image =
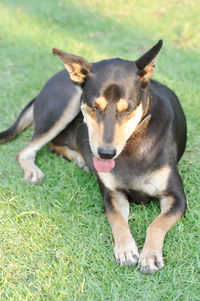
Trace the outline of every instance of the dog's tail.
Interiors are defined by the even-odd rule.
[[[35,98],[33,100],[28,103],[26,107],[22,110],[16,121],[6,130],[0,133],[0,143],[3,143],[9,141],[13,139],[21,132],[30,125],[32,124],[33,120],[33,110],[34,106]]]

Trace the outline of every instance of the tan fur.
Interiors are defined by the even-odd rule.
[[[66,68],[67,69],[72,80],[79,83],[83,83],[86,77],[90,72],[91,64],[86,60],[83,58],[79,56],[74,55],[63,51],[56,48],[53,48],[52,51],[55,56],[57,56],[63,61]],[[83,71],[84,69],[84,73]]]
[[[55,145],[52,143],[51,142],[50,149],[54,151],[55,151],[55,153],[63,157],[68,159],[69,161],[73,161],[81,168],[85,168],[83,169],[87,172],[89,172],[89,170],[85,163],[85,161],[79,152],[73,150],[66,146],[61,146]]]
[[[142,77],[142,81],[144,82],[148,82],[151,77],[153,76],[155,68],[155,66],[153,66],[151,64],[147,65],[144,69],[144,72],[146,72],[144,76]]]
[[[105,98],[104,97],[100,97],[95,100],[95,105],[100,108],[101,111],[104,111],[106,108],[108,103],[107,102]]]
[[[163,167],[155,170],[148,175],[146,176],[146,180],[144,184],[145,185],[148,187],[144,188],[145,191],[143,191],[150,194],[148,195],[153,195],[157,196],[160,192],[164,192],[165,191],[167,187],[168,181],[171,171],[171,170],[170,166],[167,165]]]
[[[148,65],[147,64],[143,70],[144,74],[140,77],[140,81],[143,83],[147,83],[152,77],[154,73],[155,69],[155,66],[157,55]]]
[[[69,73],[70,77],[72,80],[81,84],[82,83],[85,81],[86,75],[81,72],[82,68],[81,66],[75,63],[71,63],[70,65],[68,64],[64,64],[66,68]]]
[[[158,215],[148,228],[146,232],[146,237],[145,241],[144,246],[140,255],[141,272],[147,273],[153,273],[159,269],[164,267],[163,257],[162,254],[162,250],[164,239],[166,234],[173,225],[181,218],[181,214],[166,214],[172,206],[174,201],[173,197],[167,196],[169,197],[165,197],[165,205],[166,203],[165,209],[162,210],[161,214]],[[146,271],[145,267],[149,267]]]
[[[116,123],[115,129],[114,140],[113,144],[117,150],[117,155],[119,155],[124,147],[126,143],[126,142],[134,132],[141,119],[143,114],[142,105],[141,103],[131,114],[129,114],[125,117],[124,118],[122,124]]]
[[[119,211],[122,215],[125,221],[128,223],[129,209],[129,202],[123,193],[116,191],[115,190],[112,194],[112,201],[114,208],[114,210]]]
[[[81,106],[81,108],[84,118],[84,122],[87,124],[89,136],[91,141],[90,146],[92,150],[92,152],[96,155],[94,156],[98,156],[97,149],[100,146],[98,145],[102,145],[103,141],[102,142],[103,137],[104,127],[103,122],[99,123],[97,122],[96,113],[85,103],[84,102]]]
[[[167,187],[168,180],[170,175],[171,169],[168,165],[165,166],[159,169],[157,169],[141,177],[136,177],[132,179],[130,179],[129,183],[123,183],[123,181],[119,180],[111,173],[106,173],[98,172],[98,174],[100,178],[103,183],[109,190],[113,191],[117,188],[125,189],[127,186],[131,188],[132,189],[140,191],[156,197],[158,197],[161,192],[164,192]]]
[[[115,246],[114,251],[116,259],[122,265],[126,261],[128,265],[129,264],[135,265],[137,262],[137,258],[139,255],[136,244],[130,232],[130,229],[128,223],[126,219],[123,215],[124,210],[124,206],[129,212],[129,207],[128,200],[124,197],[122,197],[122,194],[113,191],[112,196],[112,205],[113,209],[109,212],[106,212],[106,215],[112,230],[113,235],[115,243]],[[127,217],[127,213],[126,211],[126,215]]]
[[[20,120],[20,121],[17,128],[17,132],[21,132],[22,131],[27,127],[32,124],[33,120],[33,112],[34,104],[32,104],[25,113]]]
[[[128,103],[126,99],[120,98],[120,99],[117,103],[117,108],[118,112],[126,111],[128,108]]]
[[[168,196],[163,197],[165,196],[163,196],[160,200],[160,206],[161,212],[168,210],[171,206],[172,202],[172,199]]]
[[[144,273],[152,273],[163,267],[164,267],[162,252],[164,238],[168,230],[180,219],[181,215],[179,214],[175,215],[175,214],[168,215],[167,213],[172,206],[174,202],[174,198],[169,196],[165,196],[160,199],[161,213],[156,218],[148,228],[147,230],[145,243],[142,251],[140,255],[140,259],[141,271]],[[153,171],[147,174],[142,177],[135,177],[135,179],[130,180],[130,183],[123,184],[123,180],[119,180],[111,173],[106,173],[98,172],[99,177],[103,183],[108,189],[114,193],[116,188],[121,189],[128,187],[151,195],[159,198],[161,193],[162,194],[166,191],[169,177],[171,172],[171,168],[167,165],[159,169]],[[121,233],[116,232],[115,235],[117,240],[119,241],[119,237]],[[117,219],[114,215],[111,219]],[[115,222],[110,221],[111,224]],[[114,236],[114,230],[113,233]]]
[[[74,96],[74,98],[71,102],[70,106],[67,107],[60,118],[50,130],[45,134],[32,141],[22,150],[21,150],[17,156],[17,159],[19,163],[24,170],[24,177],[25,181],[30,181],[33,183],[41,183],[43,179],[44,176],[41,170],[34,164],[36,153],[41,147],[51,140],[61,132],[66,126],[76,115],[80,108],[79,100],[81,91],[77,90],[78,93]]]
[[[147,126],[148,125],[151,118],[151,114],[149,114],[143,121],[138,124],[132,136],[134,137],[135,136],[145,130]]]
[[[99,177],[103,183],[106,187],[107,188],[112,191],[114,191],[117,187],[122,188],[122,186],[118,186],[118,184],[120,184],[115,177],[114,174],[111,173],[97,172]]]
[[[132,134],[141,120],[143,113],[142,104],[140,104],[133,112],[126,117],[124,117],[124,119],[122,123],[121,124],[116,121],[115,127],[115,131],[112,146],[116,148],[117,152],[116,157],[120,154],[126,143],[126,142]],[[85,121],[88,127],[90,141],[90,145],[93,152],[96,156],[98,156],[97,152],[97,148],[104,143],[103,140],[104,130],[104,126],[103,122],[99,123],[97,121],[96,114],[86,103],[82,103],[81,108],[84,117],[84,121]]]
[[[171,215],[166,215],[167,211],[168,212],[172,205],[174,200],[170,197],[168,197],[169,202],[165,209],[166,210],[161,211],[163,212],[157,216],[148,228],[147,230],[147,234],[144,246],[144,248],[155,250],[161,250],[163,245],[164,237],[167,232],[176,222],[180,217],[181,216]]]
[[[55,151],[57,154],[68,159],[69,161],[73,161],[76,157],[76,154],[80,154],[76,152],[71,150],[66,146],[62,146],[54,145],[52,142],[50,145],[51,150]]]

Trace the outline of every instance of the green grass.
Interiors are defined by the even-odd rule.
[[[199,17],[200,5],[198,0],[160,0],[144,1],[129,0],[123,1],[115,0],[49,1],[1,0],[0,7],[0,130],[7,128],[19,113],[22,107],[39,92],[46,80],[63,67],[62,63],[51,54],[51,48],[56,47],[82,56],[91,61],[118,56],[127,59],[136,59],[159,39],[163,38],[164,46],[159,56],[155,77],[175,90],[180,99],[186,113],[188,125],[188,139],[187,150],[179,165],[188,201],[188,210],[186,216],[170,230],[165,239],[164,251],[165,269],[153,275],[142,275],[136,267],[127,267],[121,268],[115,263],[111,230],[103,213],[101,196],[95,178],[85,173],[73,164],[51,154],[46,146],[38,153],[37,164],[45,173],[45,181],[40,187],[23,183],[23,172],[15,160],[16,154],[30,140],[32,133],[31,127],[13,141],[0,146],[0,300],[138,300],[199,300],[200,292],[200,241],[199,236],[200,214],[199,197],[200,159],[200,101],[200,87],[199,83],[200,57],[199,53],[200,37],[200,26]],[[159,211],[158,205],[154,202],[146,206],[132,206],[130,222],[132,232],[141,251],[145,237],[145,230]]]

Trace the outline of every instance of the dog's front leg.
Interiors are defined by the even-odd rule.
[[[152,273],[164,267],[163,257],[162,253],[162,249],[165,236],[168,231],[181,217],[185,213],[186,205],[186,199],[185,195],[183,191],[181,180],[177,178],[177,181],[173,181],[180,187],[179,191],[174,189],[173,194],[172,192],[167,195],[161,197],[160,200],[161,213],[158,215],[148,228],[146,232],[146,237],[144,246],[140,255],[139,263],[141,267],[140,269],[144,274]],[[179,180],[179,185],[177,184]]]
[[[131,234],[130,229],[128,223],[129,207],[129,203],[125,195],[122,193],[114,191],[110,191],[105,188],[101,186],[101,190],[103,195],[104,208],[107,218],[112,229],[112,234],[113,232],[115,246],[114,247],[114,252],[117,263],[121,266],[126,265],[136,265],[139,259],[139,255],[136,243]]]

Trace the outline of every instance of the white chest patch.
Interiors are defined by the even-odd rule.
[[[142,192],[149,195],[154,196],[158,196],[164,192],[162,191],[165,191],[167,187],[168,181],[170,175],[171,169],[171,168],[167,165],[163,167],[141,176],[135,177],[133,173],[133,176],[128,181],[124,182],[123,179],[118,180],[117,176],[111,173],[108,173],[98,172],[99,177],[103,183],[109,190],[114,191],[117,189],[130,189]]]
[[[101,172],[97,172],[99,177],[103,183],[106,187],[107,188],[112,191],[115,191],[117,187],[119,187],[114,175],[112,173],[108,172],[107,173]]]

